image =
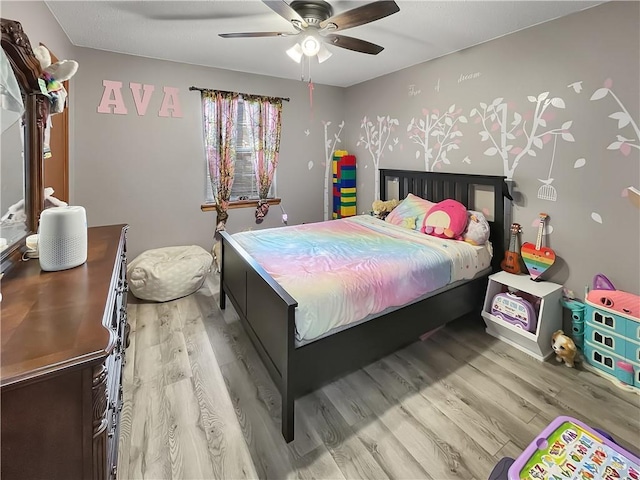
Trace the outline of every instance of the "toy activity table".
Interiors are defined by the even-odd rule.
[[[509,480],[626,480],[640,480],[640,459],[618,445],[613,441],[585,424],[571,417],[561,416],[550,423],[531,443],[509,468],[508,475]]]

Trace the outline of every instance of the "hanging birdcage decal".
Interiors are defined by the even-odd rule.
[[[556,201],[557,197],[557,192],[554,186],[550,184],[544,184],[539,188],[538,193],[538,198],[544,200],[552,201]]]
[[[557,140],[557,135],[554,135],[554,143],[552,155],[550,168],[547,180],[538,179],[544,184],[539,188],[537,197],[540,199],[550,201],[557,201],[557,192],[555,188],[552,184],[553,180],[554,180],[551,176],[551,174],[555,157]]]

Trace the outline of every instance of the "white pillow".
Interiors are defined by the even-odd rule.
[[[211,267],[213,259],[212,255],[200,246],[188,246],[164,247],[145,251],[128,264],[127,274],[130,291],[138,298],[160,302],[164,302],[185,296],[195,292],[201,287]]]

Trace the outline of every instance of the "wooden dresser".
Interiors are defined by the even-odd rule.
[[[15,265],[2,279],[1,326],[1,442],[0,475],[2,479],[108,479],[116,477],[118,429],[119,413],[122,407],[121,374],[125,350],[128,343],[126,263],[126,225],[92,227],[88,231],[88,258],[86,263],[73,269],[56,272],[42,272],[36,259]]]

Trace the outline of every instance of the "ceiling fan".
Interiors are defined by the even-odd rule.
[[[300,44],[301,50],[305,55],[310,56],[316,55],[321,48],[320,42],[361,53],[376,55],[385,48],[365,40],[333,33],[366,24],[397,13],[400,9],[394,0],[380,0],[334,15],[330,4],[322,0],[294,0],[289,4],[282,0],[261,0],[271,9],[290,23],[295,31],[289,32],[251,32],[218,34],[224,38],[253,38],[257,37],[292,36],[304,33],[308,35]]]

